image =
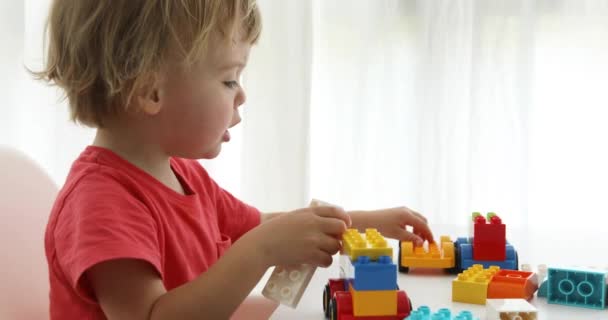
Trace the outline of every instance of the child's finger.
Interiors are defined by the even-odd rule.
[[[428,240],[429,242],[433,242],[433,235],[430,229],[430,228],[426,222],[416,217],[414,217],[410,224],[413,228],[416,234],[423,238],[424,240]]]
[[[399,235],[398,236],[398,240],[401,241],[409,241],[413,242],[417,245],[422,245],[424,241],[424,239],[419,236],[408,231],[404,229],[400,229]]]
[[[315,213],[316,214],[321,217],[340,219],[341,220],[345,223],[347,227],[351,227],[351,219],[350,217],[342,208],[330,206],[321,206],[319,207],[314,207],[313,209]]]
[[[341,246],[341,244],[339,240],[335,238],[329,237],[323,237],[320,241],[319,248],[328,254],[332,255],[336,253],[340,250]]]
[[[421,214],[415,211],[408,208],[409,211],[414,215],[425,222],[426,223],[428,223],[427,219]]]
[[[328,267],[332,264],[333,260],[332,255],[329,254],[323,251],[318,251],[314,254],[313,259],[314,260],[310,262],[310,264],[315,265],[322,267]]]
[[[346,231],[347,227],[346,223],[342,220],[341,220],[334,218],[322,218],[320,223],[320,227],[321,231],[325,234],[331,235],[335,237],[339,237]]]

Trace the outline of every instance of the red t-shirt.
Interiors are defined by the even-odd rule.
[[[183,186],[186,196],[175,192],[148,174],[107,149],[89,146],[74,163],[64,186],[60,192],[52,210],[46,230],[45,246],[50,278],[50,307],[51,319],[106,319],[92,292],[90,285],[82,274],[97,263],[113,259],[122,258],[140,259],[150,263],[157,271],[168,291],[194,279],[214,264],[227,248],[242,235],[260,223],[260,212],[245,204],[217,185],[197,161],[171,158],[171,167]]]

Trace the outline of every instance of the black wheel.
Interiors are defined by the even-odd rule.
[[[409,267],[406,267],[402,265],[402,257],[401,242],[399,242],[398,247],[399,247],[398,254],[398,264],[399,272],[404,273],[408,273],[409,271]]]
[[[336,301],[336,297],[332,298],[329,304],[329,319],[332,320],[338,320],[337,299]]]
[[[329,284],[326,284],[323,294],[323,309],[325,316],[326,319],[330,317],[330,307],[329,309],[330,301],[330,293],[331,295]]]
[[[460,253],[460,246],[458,246],[457,247],[456,242],[454,242],[454,261],[455,259],[454,267],[446,269],[447,272],[451,274],[457,274],[461,272]]]

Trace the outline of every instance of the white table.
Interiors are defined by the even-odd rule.
[[[533,233],[529,230],[510,230],[507,225],[507,236],[518,252],[520,264],[529,262],[535,270],[537,265],[543,263],[549,266],[591,266],[605,268],[608,264],[608,244],[607,237],[603,234],[595,234],[579,229],[576,233],[571,230],[550,228],[546,225],[544,229],[536,228]],[[419,305],[428,305],[432,311],[445,307],[449,308],[453,311],[470,310],[477,317],[485,320],[485,306],[451,302],[451,282],[456,276],[446,274],[438,270],[419,269],[398,276],[399,287],[407,293],[416,309]],[[332,266],[326,269],[318,268],[298,307],[294,309],[280,305],[270,319],[324,319],[322,308],[322,297],[323,289],[329,278],[336,278],[338,274],[338,263],[336,257]],[[535,298],[531,302],[538,310],[540,320],[608,320],[608,309],[598,310],[579,308],[548,304],[545,298]],[[441,234],[466,236],[466,228],[435,227],[434,231],[437,237]],[[445,232],[445,230],[458,230],[454,232]],[[395,249],[394,253],[395,259],[398,253]],[[261,286],[266,283],[262,281]],[[396,246],[396,241],[392,244]]]

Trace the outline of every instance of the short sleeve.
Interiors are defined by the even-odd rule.
[[[58,262],[70,284],[82,298],[93,300],[90,286],[82,277],[84,273],[94,265],[109,260],[125,258],[142,260],[151,264],[162,278],[161,258],[158,235],[158,224],[145,205],[130,191],[110,176],[96,173],[87,175],[79,181],[66,199],[60,214],[54,234],[55,245]]]
[[[216,188],[216,206],[220,220],[220,225],[221,231],[229,236],[233,242],[237,241],[242,235],[259,225],[261,221],[261,213],[255,208],[250,206],[233,196],[232,194],[220,187],[214,182]]]

